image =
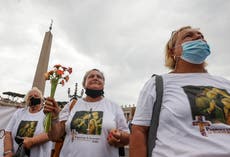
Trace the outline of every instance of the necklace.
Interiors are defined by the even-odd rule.
[[[93,112],[91,111],[96,111],[97,110],[101,103],[100,101],[96,102],[85,102],[87,109],[88,112],[91,113]]]
[[[86,117],[88,117],[87,120],[87,126],[86,131],[88,135],[93,134],[91,135],[95,135],[96,131],[96,128],[95,128],[97,124],[95,124],[97,121],[99,117],[98,116],[98,115],[100,111],[98,111],[100,105],[101,106],[103,103],[100,101],[96,101],[98,102],[85,102],[85,104],[87,107],[87,111],[86,111],[88,116]]]

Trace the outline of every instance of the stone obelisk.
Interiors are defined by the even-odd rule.
[[[44,73],[47,72],[48,65],[49,61],[51,47],[52,41],[52,32],[51,34],[52,26],[52,21],[51,24],[49,28],[49,31],[45,33],[45,36],[43,41],[42,48],[40,54],[39,60],[37,66],[36,72],[34,78],[33,84],[32,87],[36,87],[41,90],[41,91],[44,95],[45,86],[45,82]]]

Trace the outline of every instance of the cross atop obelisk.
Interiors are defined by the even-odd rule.
[[[53,20],[51,20],[51,25],[50,23],[49,31],[45,33],[45,36],[43,41],[42,48],[40,54],[39,60],[37,66],[36,72],[34,78],[33,84],[32,87],[36,87],[41,90],[44,95],[45,86],[45,82],[44,73],[47,72],[48,65],[49,61],[51,47],[52,41],[52,34],[51,32],[52,28]]]

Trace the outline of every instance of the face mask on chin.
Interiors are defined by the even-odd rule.
[[[195,64],[200,64],[204,62],[208,55],[209,57],[210,53],[210,48],[208,44],[204,41],[200,39],[199,40],[189,41],[182,44],[182,48],[183,50],[181,58],[182,59],[190,63]]]
[[[31,97],[30,100],[29,106],[35,106],[39,104],[41,104],[41,98],[39,98]]]
[[[92,98],[96,98],[100,96],[103,96],[104,94],[104,93],[103,89],[99,90],[95,90],[86,88],[85,93],[86,95],[92,97]]]

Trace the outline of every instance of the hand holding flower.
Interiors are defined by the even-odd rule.
[[[55,118],[58,117],[59,113],[61,110],[61,109],[58,105],[54,98],[49,97],[47,98],[46,99],[44,107],[44,112],[45,114],[50,113],[51,113],[51,118]]]
[[[50,98],[51,98],[54,98],[55,92],[58,84],[62,84],[63,87],[66,81],[67,82],[69,80],[69,76],[72,72],[72,68],[69,67],[69,68],[64,67],[59,64],[58,64],[54,66],[54,69],[44,74],[46,80],[50,80],[51,85]],[[52,116],[51,111],[47,113],[46,112],[45,124],[44,122],[45,132],[48,132],[50,130],[51,126],[51,120]],[[52,104],[56,103],[57,104],[53,99],[54,102]],[[49,111],[49,109],[45,111]],[[51,99],[50,100],[51,103]],[[54,105],[53,107],[55,107]],[[48,104],[48,101],[47,102]],[[51,108],[51,105],[50,106]]]

